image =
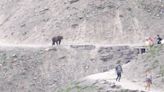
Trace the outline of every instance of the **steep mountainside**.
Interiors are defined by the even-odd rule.
[[[164,28],[164,0],[1,0],[0,3],[0,43],[7,44],[17,44],[21,43],[28,44],[51,44],[51,37],[57,35],[64,35],[64,44],[142,44],[145,39],[145,37],[149,36],[153,36],[157,34],[164,36],[163,28]]]
[[[138,54],[137,55],[136,50],[137,49],[126,46],[108,47],[98,47],[91,45],[70,45],[72,46],[52,47],[54,48],[49,47],[45,48],[46,47],[40,48],[30,47],[1,47],[0,50],[0,92],[57,92],[56,90],[60,88],[70,82],[81,78],[94,73],[104,72],[109,70],[113,68],[116,63],[117,60],[120,59],[124,61],[121,63],[126,63],[134,59],[136,59]]]

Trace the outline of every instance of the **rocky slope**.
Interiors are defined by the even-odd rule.
[[[95,73],[104,72],[109,70],[113,68],[116,63],[116,61],[121,59],[122,63],[126,63],[134,59],[136,59],[138,54],[135,48],[127,46],[107,47],[99,47],[92,45],[72,45],[70,46],[48,47],[42,47],[38,48],[32,47],[1,47],[0,50],[0,91],[3,92],[54,92],[61,87],[70,82]]]
[[[148,48],[147,53],[141,54],[140,53],[137,59],[133,59],[133,61],[127,64],[124,64],[123,67],[123,73],[122,78],[120,82],[116,82],[115,80],[116,76],[115,70],[114,69],[104,73],[98,73],[88,76],[77,81],[74,81],[66,86],[65,86],[59,91],[57,92],[163,92],[164,88],[164,72],[163,56],[164,55],[163,52],[164,51],[163,46],[158,46],[155,46]],[[148,69],[151,71],[153,82],[153,84],[150,91],[145,90],[145,81],[146,75],[145,71],[149,70]]]
[[[104,73],[100,73],[88,76],[78,81],[75,81],[70,84],[59,91],[57,92],[146,92],[146,90],[144,90],[144,87],[130,81],[126,79],[125,78],[123,75],[123,79],[122,77],[121,82],[117,82],[115,81],[116,75],[114,70],[112,70]],[[154,91],[152,92],[161,92],[156,90]]]
[[[144,71],[151,68],[154,77],[153,86],[163,89],[164,73],[162,60],[163,58],[163,47],[157,46],[150,48],[149,53],[147,54],[143,54],[138,57],[138,47],[123,46],[119,44],[142,45],[146,37],[153,36],[159,34],[164,37],[164,0],[1,0],[0,3],[0,72],[0,92],[55,92],[70,82],[87,76],[93,74],[101,72],[105,72],[113,68],[118,60],[123,61],[120,63],[124,64],[131,62],[125,70],[125,77],[131,79],[128,81],[142,83],[144,75]],[[125,91],[135,92],[135,90],[123,88],[121,85],[116,85],[112,90],[113,82],[101,80],[95,84],[101,89],[104,87],[111,88],[108,90],[102,90],[103,91],[116,91],[120,92]],[[62,35],[64,39],[61,46],[50,47],[52,37],[57,35]]]
[[[50,44],[52,36],[57,35],[64,35],[64,44],[142,44],[146,38],[144,37],[153,36],[160,33],[164,37],[163,27],[164,23],[164,0],[0,0],[0,42],[4,44],[18,44],[22,43],[27,44]]]
[[[164,46],[155,46],[150,48],[149,47],[148,53],[145,54],[139,57],[137,61],[136,59],[136,62],[132,62],[129,67],[127,67],[126,77],[129,79],[130,79],[135,82],[140,82],[142,83],[145,79],[146,74],[145,71],[150,70],[153,77],[153,87],[158,87],[162,89],[162,91],[164,87],[163,83],[164,85],[164,65],[163,61],[164,53]]]

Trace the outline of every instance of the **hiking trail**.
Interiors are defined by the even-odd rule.
[[[123,72],[121,80],[120,82],[116,82],[116,74],[114,69],[109,71],[108,72],[95,74],[89,76],[84,78],[83,80],[92,81],[92,82],[95,81],[99,81],[103,80],[104,81],[108,81],[110,83],[114,83],[116,85],[120,85],[122,88],[132,90],[138,90],[142,92],[142,91],[151,92],[161,92],[163,91],[156,88],[152,85],[151,89],[150,91],[146,91],[144,87],[145,83],[143,82],[134,82],[130,80],[128,80],[124,74]],[[127,67],[130,65],[128,64],[127,64],[123,66],[123,70],[126,70],[126,66]]]

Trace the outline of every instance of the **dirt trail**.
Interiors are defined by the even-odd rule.
[[[132,44],[134,45],[130,44],[112,44],[108,45],[102,44],[62,44],[59,46],[69,46],[73,45],[78,46],[91,45],[97,47],[113,47],[118,46],[116,47],[121,46],[137,47],[142,47],[145,45],[141,44]],[[27,47],[32,48],[41,48],[50,47],[53,45],[49,44],[4,44],[0,43],[0,47],[21,47],[22,48],[24,47],[27,48],[25,47],[29,48]]]
[[[41,44],[43,45],[39,44],[37,45],[29,44],[0,44],[0,47],[14,47],[27,48],[43,48],[51,46],[49,45],[45,45]]]
[[[116,77],[115,70],[111,70],[111,71],[103,73],[96,74],[88,76],[89,77],[83,78],[86,80],[90,80],[94,81],[105,80],[111,83],[116,83],[114,84],[119,85],[123,88],[133,90],[137,90],[149,92],[163,92],[163,91],[154,87],[152,87],[151,91],[146,91],[144,88],[144,81],[143,83],[139,82],[133,82],[127,79],[126,78],[124,75],[124,73],[120,82],[116,82],[115,79]],[[126,67],[125,66],[127,67],[129,65],[125,65],[122,67]]]

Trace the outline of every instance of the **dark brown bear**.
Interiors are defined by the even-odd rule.
[[[52,38],[52,45],[55,45],[55,43],[58,45],[60,45],[61,41],[63,38],[63,36],[56,36]]]

